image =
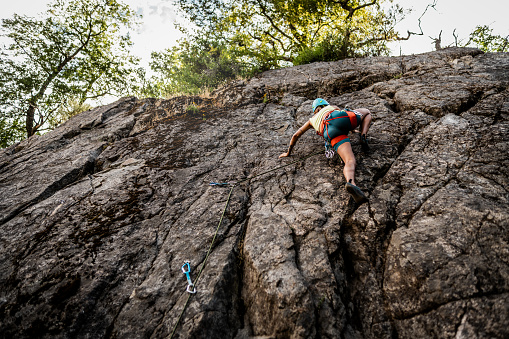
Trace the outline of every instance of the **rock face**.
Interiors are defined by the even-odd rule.
[[[0,151],[0,338],[168,338],[306,338],[509,338],[509,53],[484,54],[474,49],[448,49],[414,56],[365,58],[314,64],[266,72],[251,80],[234,82],[213,93],[213,99],[182,97],[166,100],[128,98],[79,114],[49,134],[32,138]],[[299,140],[292,157],[280,161],[277,156],[286,150],[290,137],[310,116],[312,99],[319,96],[338,106],[370,108],[374,118],[369,134],[370,150],[362,153],[357,134],[350,135],[357,161],[356,182],[369,196],[369,202],[358,206],[344,189],[341,160],[314,156],[268,173],[263,173],[323,149],[322,139],[309,131]],[[189,259],[193,282],[205,263],[194,294],[188,299],[186,278],[180,267]],[[211,186],[210,182],[236,182],[259,174],[235,187]],[[231,196],[222,223],[218,224],[230,192]],[[219,225],[209,257],[205,257]]]

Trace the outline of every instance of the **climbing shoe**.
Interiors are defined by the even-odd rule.
[[[346,189],[348,193],[350,193],[354,199],[356,203],[361,204],[367,201],[368,200],[364,194],[361,189],[354,185],[349,182],[347,182],[345,186],[345,190]]]
[[[368,141],[367,140],[367,135],[365,134],[361,134],[360,136],[360,140],[361,146],[363,151],[368,151],[369,149]]]

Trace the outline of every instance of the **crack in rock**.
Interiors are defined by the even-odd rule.
[[[0,151],[0,311],[2,336],[25,338],[37,336],[110,338],[129,337],[169,338],[187,297],[181,265],[191,259],[193,279],[204,260],[229,192],[208,183],[240,180],[278,167],[287,162],[278,159],[295,131],[309,119],[312,100],[319,95],[337,106],[368,107],[374,116],[369,133],[370,150],[363,153],[356,132],[349,137],[357,161],[356,181],[369,197],[369,203],[357,206],[345,189],[341,160],[316,157],[250,180],[237,186],[198,285],[198,290],[185,309],[174,338],[321,338],[508,337],[509,269],[508,206],[509,59],[506,53],[483,53],[475,49],[450,48],[413,56],[361,58],[314,64],[264,72],[251,79],[235,81],[213,92],[209,98],[179,96],[168,100],[127,98],[77,115],[52,132],[22,142]],[[323,148],[323,139],[306,132],[293,150],[295,160]],[[186,109],[194,102],[198,112]]]

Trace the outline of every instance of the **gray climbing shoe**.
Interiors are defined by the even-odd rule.
[[[360,188],[348,182],[347,182],[345,186],[345,188],[347,191],[347,192],[351,194],[357,204],[361,204],[367,201],[368,200]]]
[[[369,145],[367,139],[367,135],[365,134],[361,134],[360,137],[360,141],[362,150],[365,151],[369,151]]]

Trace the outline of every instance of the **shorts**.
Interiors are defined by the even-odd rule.
[[[349,131],[353,130],[360,125],[362,116],[359,112],[353,111],[349,111],[356,114],[350,116],[345,110],[340,110],[342,111],[334,110],[329,116],[324,119],[324,124],[323,135],[326,141],[330,142],[336,152],[339,146],[346,142],[350,142],[348,135]]]

